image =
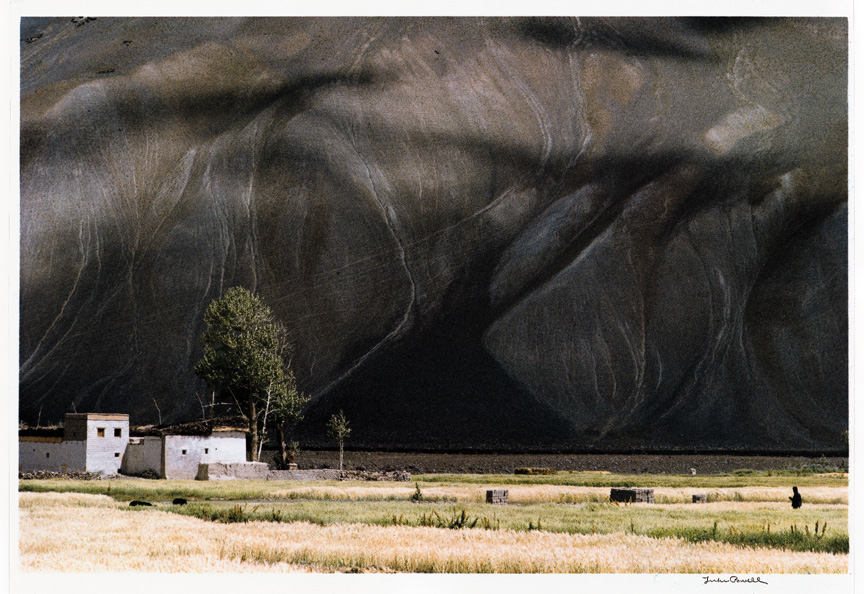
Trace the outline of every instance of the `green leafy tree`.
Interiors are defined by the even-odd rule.
[[[328,434],[331,438],[339,442],[339,469],[341,474],[343,467],[344,442],[350,434],[351,430],[347,419],[342,410],[340,410],[338,415],[334,414],[327,423]]]
[[[204,357],[194,366],[195,373],[206,381],[212,389],[229,392],[247,420],[250,437],[247,456],[251,460],[258,460],[263,443],[259,443],[259,435],[265,435],[267,418],[273,410],[279,408],[278,403],[285,400],[289,387],[284,354],[288,347],[286,332],[276,321],[270,308],[257,296],[242,287],[232,287],[220,298],[211,302],[203,316],[208,328],[202,337],[204,345]]]
[[[280,393],[274,402],[273,415],[277,424],[280,446],[280,462],[283,469],[295,461],[295,455],[298,449],[298,443],[293,440],[293,430],[297,423],[302,419],[304,406],[309,402],[309,396],[298,391],[293,373],[289,368],[285,371],[286,383],[286,390]]]

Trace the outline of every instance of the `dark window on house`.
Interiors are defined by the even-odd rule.
[[[187,454],[187,450],[185,449],[182,450],[182,455],[186,455]]]
[[[50,458],[50,453],[46,452],[46,458]]]
[[[120,457],[120,453],[118,452],[114,454],[115,459],[116,458]]]
[[[209,448],[205,448],[204,451],[205,454],[208,454],[209,452]]]
[[[115,428],[114,431],[114,437],[122,437],[122,429],[120,428]]]
[[[105,437],[105,429],[104,427],[100,427],[98,428],[97,429],[97,436],[100,437]]]

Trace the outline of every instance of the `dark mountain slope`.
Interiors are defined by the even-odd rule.
[[[54,421],[68,410],[129,412],[138,423],[179,421],[197,418],[207,389],[194,375],[205,305],[233,284],[258,291],[293,332],[296,376],[314,399],[302,431],[309,443],[323,439],[323,420],[342,407],[354,426],[353,446],[416,447],[712,448],[781,451],[842,450],[848,421],[847,276],[847,31],[844,19],[37,19],[21,21],[21,261],[20,404],[24,420]]]

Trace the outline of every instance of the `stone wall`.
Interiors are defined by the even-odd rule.
[[[268,464],[261,462],[211,462],[198,464],[197,474],[194,478],[198,480],[217,480],[250,479],[267,480],[269,471]]]
[[[486,490],[486,503],[491,504],[507,504],[508,502],[509,491],[505,489],[495,489],[491,490]]]
[[[271,470],[268,474],[268,480],[295,480],[299,481],[320,480],[339,480],[341,475],[339,469],[322,469],[318,470]]]
[[[610,492],[610,501],[617,502],[654,503],[654,488],[612,488]]]
[[[263,462],[202,462],[198,467],[196,480],[220,480],[243,479],[308,481],[317,480],[340,480],[340,471],[335,469],[313,470],[270,470],[268,465]]]

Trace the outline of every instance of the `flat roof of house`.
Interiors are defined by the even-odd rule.
[[[27,442],[50,443],[63,443],[63,436],[35,436],[19,435],[19,442]]]
[[[215,432],[224,432],[228,431],[245,433],[247,430],[241,417],[223,417],[221,418],[209,419],[164,426],[134,426],[130,428],[130,437],[137,437],[171,435],[200,436],[207,436]]]
[[[113,413],[67,413],[64,417],[68,420],[83,420],[81,419],[92,420],[119,421],[129,421],[129,414]]]
[[[25,438],[31,438],[27,440],[40,439],[62,439],[65,430],[61,427],[52,426],[54,427],[45,427],[35,428],[31,427],[19,429],[19,440]]]

